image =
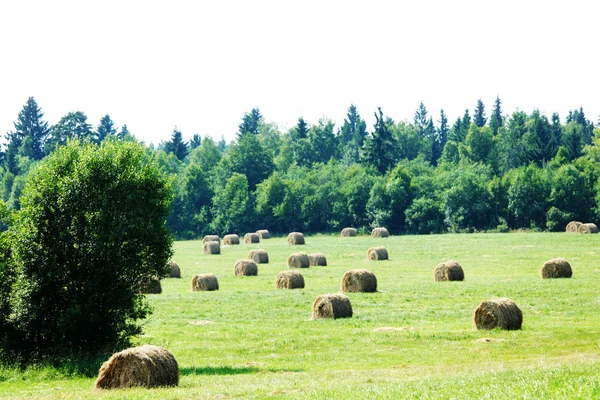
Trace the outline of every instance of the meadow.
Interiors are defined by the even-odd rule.
[[[148,296],[154,312],[144,324],[144,335],[136,339],[136,344],[157,344],[171,350],[180,365],[180,385],[175,388],[94,391],[94,377],[68,368],[46,366],[32,367],[24,371],[8,367],[0,367],[0,398],[68,399],[222,399],[237,398],[310,399],[413,398],[424,399],[471,398],[507,399],[572,398],[600,398],[600,235],[518,232],[504,233],[401,236],[379,239],[363,236],[345,238],[326,235],[306,236],[306,246],[288,246],[284,237],[275,237],[254,245],[222,246],[220,255],[203,255],[201,241],[176,241],[174,260],[179,264],[183,278],[162,280],[163,293]],[[330,320],[311,320],[311,306],[317,295],[338,292],[343,273],[353,268],[365,268],[375,273],[378,281],[378,293],[348,293],[354,312],[353,318]],[[473,323],[473,311],[482,300],[507,296],[523,310],[523,329],[515,331],[477,331]],[[301,269],[307,286],[303,289],[277,290],[274,286],[276,273],[287,269],[286,257],[296,251],[325,253],[329,266]],[[233,263],[258,247],[269,251],[270,264],[260,264],[257,277],[234,277]],[[572,263],[573,278],[541,280],[539,270],[545,261],[560,256]],[[433,269],[439,262],[456,259],[465,270],[464,282],[434,282]],[[220,290],[212,292],[191,292],[190,284],[193,274],[211,272],[218,277]],[[367,261],[367,249],[376,245],[385,245],[390,255],[389,261]]]

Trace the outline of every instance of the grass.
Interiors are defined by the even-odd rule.
[[[168,347],[179,363],[181,377],[179,388],[96,392],[92,389],[95,378],[68,368],[37,367],[22,371],[5,367],[0,370],[0,398],[123,398],[138,399],[289,398],[297,399],[400,398],[439,399],[456,398],[600,398],[600,270],[599,255],[600,235],[576,235],[561,233],[519,233],[503,234],[398,236],[382,239],[366,237],[345,238],[321,235],[308,237],[306,246],[289,247],[284,238],[271,238],[259,244],[222,247],[222,255],[203,255],[201,241],[176,242],[174,258],[181,267],[182,279],[163,279],[163,294],[148,296],[155,312],[145,323],[145,334],[136,341]],[[377,275],[379,293],[349,294],[355,314],[351,319],[311,320],[311,306],[317,295],[337,292],[345,270],[365,267]],[[480,301],[497,297],[509,297],[522,309],[524,320],[521,331],[476,331],[471,316]],[[327,256],[328,266],[302,269],[307,288],[299,290],[275,290],[274,281],[277,272],[287,269],[286,256],[295,251],[322,252]],[[233,264],[257,247],[269,251],[270,264],[260,264],[257,277],[233,277]],[[573,279],[541,280],[539,271],[544,261],[554,257],[565,257],[573,266]],[[463,282],[433,282],[434,265],[449,259],[458,259],[466,274]],[[190,284],[193,274],[211,272],[218,276],[220,290],[215,292],[190,292]],[[376,245],[386,245],[391,260],[376,262],[366,260],[367,248]],[[377,332],[381,327],[403,328],[397,331]],[[479,342],[480,338],[491,338],[497,341]]]

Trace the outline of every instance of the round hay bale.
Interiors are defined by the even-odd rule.
[[[234,267],[234,276],[257,276],[258,270],[257,264],[252,260],[241,259],[237,261]]]
[[[161,285],[160,280],[158,277],[154,277],[146,281],[142,286],[142,293],[147,294],[158,294],[162,293],[162,289]]]
[[[381,246],[376,246],[378,247],[373,247],[368,250],[368,259],[377,261],[382,260],[388,260],[388,253],[385,247]]]
[[[101,366],[98,377],[95,383],[96,389],[107,389],[141,387],[146,387],[177,386],[179,382],[179,371],[177,362],[172,354],[164,348],[152,345],[144,345],[142,346],[130,348],[114,354],[105,362]]]
[[[351,292],[355,293],[362,292],[377,292],[377,280],[375,275],[371,271],[364,269],[355,269],[346,272],[342,278],[341,289],[344,292]]]
[[[166,264],[170,267],[170,271],[168,275],[169,278],[181,278],[181,275],[180,268],[176,262],[174,261],[170,261]]]
[[[209,241],[215,241],[219,243],[220,245],[220,237],[217,235],[205,235],[202,241],[203,244]]]
[[[523,319],[521,310],[518,307],[514,302],[507,298],[501,298],[492,300],[482,301],[474,312],[474,321],[477,329],[484,330],[488,330],[496,328],[507,330],[516,330],[521,329],[522,321]]]
[[[290,255],[289,255],[287,259],[288,267],[291,268],[309,268],[310,264],[309,256],[305,253],[294,253]]]
[[[309,265],[312,266],[327,266],[327,261],[325,255],[321,253],[314,253],[308,255],[309,259]]]
[[[380,237],[382,238],[389,237],[389,233],[387,229],[385,228],[374,228],[371,233],[371,236],[374,238]]]
[[[595,224],[591,223],[584,223],[586,224],[581,224],[578,229],[578,233],[583,234],[597,234],[598,232],[598,228]]]
[[[275,281],[275,285],[277,289],[291,289],[304,288],[305,284],[304,279],[301,273],[295,270],[286,270],[288,271],[283,271],[277,274]]]
[[[439,264],[435,267],[434,274],[434,278],[436,282],[443,281],[464,281],[464,272],[462,268],[457,261],[451,260]]]
[[[582,224],[581,222],[576,221],[572,221],[568,223],[566,227],[566,232],[569,233],[577,233],[579,228]]]
[[[236,234],[228,234],[223,237],[223,244],[226,245],[239,245],[240,243],[240,239],[238,235]]]
[[[335,319],[352,317],[353,312],[350,300],[345,294],[325,294],[317,297],[312,306],[312,319],[323,318],[331,318]]]
[[[357,229],[349,227],[345,227],[347,228],[342,229],[341,234],[342,237],[353,237],[357,235]]]
[[[553,259],[546,261],[543,265],[540,272],[543,279],[558,278],[572,278],[572,269],[568,261],[562,258],[553,258]]]
[[[212,255],[216,255],[220,254],[220,246],[219,242],[213,241],[208,241],[203,244],[203,250],[204,254]]]
[[[210,273],[203,274],[197,274],[193,276],[191,283],[191,287],[192,291],[214,291],[219,289],[219,286],[217,278],[214,274]]]
[[[244,237],[244,242],[247,244],[259,243],[260,241],[260,237],[258,234],[254,233],[246,233]]]
[[[269,257],[267,251],[266,251],[262,249],[254,249],[256,250],[251,250],[249,253],[248,258],[251,259],[257,264],[269,263]]]
[[[287,237],[287,243],[290,245],[304,245],[305,243],[304,235],[302,233],[298,232],[291,232]]]
[[[270,234],[268,230],[259,230],[255,233],[258,234],[261,240],[265,239],[269,239],[270,238]]]

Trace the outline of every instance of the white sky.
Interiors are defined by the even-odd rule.
[[[301,115],[312,125],[325,115],[341,126],[349,105],[355,103],[371,131],[377,106],[396,121],[411,119],[421,99],[436,121],[443,107],[451,123],[468,108],[472,112],[479,97],[483,100],[489,117],[496,94],[501,98],[505,115],[518,108],[528,112],[537,107],[548,115],[558,111],[563,120],[569,110],[582,106],[588,118],[597,123],[600,112],[600,82],[598,62],[600,2],[586,0],[556,1],[516,0],[502,1],[463,0],[447,1],[290,1],[63,1],[0,1],[0,135],[13,128],[13,122],[29,96],[34,96],[51,125],[70,111],[83,111],[95,128],[102,116],[108,113],[118,126],[126,123],[134,135],[150,144],[169,139],[176,125],[187,141],[194,133],[232,140],[244,113],[257,106],[267,121],[276,123],[284,130],[294,125]]]

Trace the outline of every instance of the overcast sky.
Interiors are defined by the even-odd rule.
[[[284,130],[294,125],[301,115],[312,125],[325,115],[341,125],[350,104],[354,103],[372,130],[374,110],[378,107],[395,120],[411,120],[421,100],[436,120],[442,107],[452,123],[467,108],[472,111],[481,97],[489,117],[495,97],[500,95],[505,115],[517,109],[529,112],[537,108],[549,115],[557,111],[564,120],[568,111],[582,106],[588,118],[597,123],[600,114],[599,39],[600,6],[594,1],[501,1],[275,1],[1,1],[0,7],[0,135],[11,129],[28,96],[34,96],[51,125],[70,111],[83,111],[94,128],[105,113],[119,126],[126,124],[136,137],[154,145],[169,138],[176,125],[187,141],[194,133],[232,140],[244,113],[258,106],[266,121],[276,123]]]

